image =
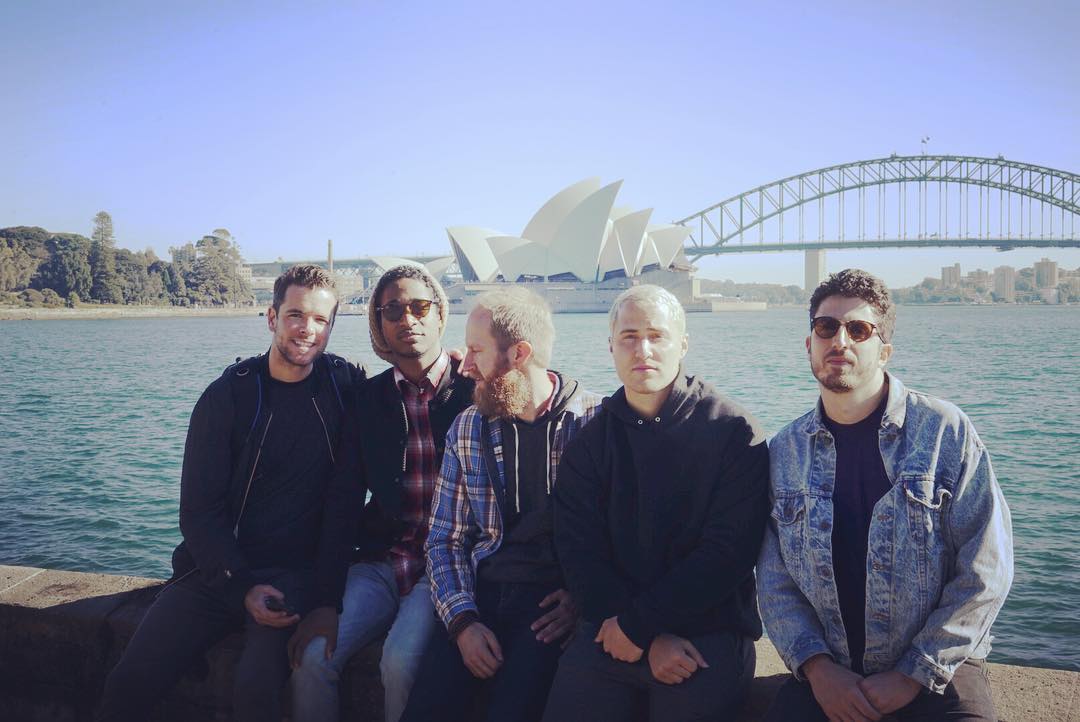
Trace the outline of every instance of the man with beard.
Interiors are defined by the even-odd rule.
[[[368,321],[374,353],[393,365],[361,387],[358,403],[345,425],[343,450],[334,469],[335,481],[349,485],[354,495],[348,510],[355,521],[359,509],[359,530],[353,524],[357,549],[348,574],[341,617],[327,609],[303,622],[289,646],[293,661],[293,720],[327,722],[339,719],[338,678],[350,656],[386,633],[380,665],[386,722],[397,722],[403,710],[424,650],[437,629],[423,552],[430,510],[447,430],[457,414],[471,404],[473,383],[459,373],[459,365],[441,346],[449,308],[442,286],[424,267],[403,264],[385,271],[370,297]],[[364,505],[365,492],[370,492],[370,500]]]
[[[203,392],[192,414],[183,457],[179,519],[183,541],[173,553],[173,578],[158,594],[106,683],[97,719],[142,721],[152,716],[153,707],[210,646],[233,631],[244,631],[244,647],[235,672],[232,719],[264,721],[281,717],[280,689],[290,673],[286,646],[296,622],[339,607],[345,571],[338,561],[350,542],[342,532],[349,484],[330,476],[347,402],[364,372],[325,352],[339,304],[332,277],[320,266],[294,266],[277,279],[267,321],[273,338],[269,353],[232,365]]]
[[[831,276],[815,290],[810,301],[810,332],[804,342],[821,397],[815,408],[780,431],[770,444],[772,512],[758,566],[759,607],[769,636],[794,676],[779,691],[767,720],[877,720],[888,714],[900,720],[997,720],[985,671],[992,624],[1007,595],[1014,574],[1010,514],[991,467],[989,456],[967,416],[951,403],[909,389],[884,369],[891,354],[896,312],[884,283],[862,270],[849,269]]]
[[[549,308],[538,295],[519,286],[479,296],[467,322],[464,372],[476,381],[475,405],[457,418],[448,434],[427,541],[428,570],[436,609],[447,630],[447,636],[433,641],[424,658],[403,719],[409,722],[468,719],[483,681],[488,680],[487,721],[539,720],[563,643],[575,624],[577,612],[564,586],[552,539],[551,497],[563,448],[595,412],[601,398],[581,389],[575,380],[548,369],[555,334]]]
[[[753,573],[768,512],[768,453],[761,428],[744,408],[698,377],[685,375],[681,364],[688,348],[684,308],[670,292],[655,285],[639,285],[622,292],[611,307],[609,346],[622,387],[604,402],[602,411],[567,447],[555,500],[556,547],[571,590],[582,606],[582,624],[560,662],[544,719],[551,722],[620,722],[641,717],[653,721],[732,720],[755,673],[754,640],[761,636]]]

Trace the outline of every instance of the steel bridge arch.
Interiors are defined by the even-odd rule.
[[[1066,213],[1080,216],[1080,175],[1043,166],[997,158],[949,155],[893,156],[839,164],[791,176],[748,190],[675,222],[692,228],[684,251],[692,258],[723,252],[735,244],[728,243],[774,218],[783,219],[783,215],[834,195],[893,184],[926,183],[959,184],[997,190],[1048,204]],[[770,243],[765,247],[749,242],[739,244],[747,251],[784,249],[782,236],[779,243]],[[878,242],[893,245],[928,245],[925,238],[883,241],[879,236]],[[841,240],[824,245],[839,249],[854,244]],[[953,245],[943,239],[929,245]],[[706,244],[706,230],[712,234],[711,242]],[[802,240],[789,243],[792,251]],[[719,223],[714,223],[709,214],[719,217]],[[986,238],[986,245],[993,245],[993,239]]]

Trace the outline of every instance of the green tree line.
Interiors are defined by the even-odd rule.
[[[111,216],[103,211],[94,216],[90,238],[72,233],[51,233],[43,228],[23,226],[0,229],[0,303],[11,305],[74,306],[81,303],[164,305],[235,305],[252,303],[251,287],[238,271],[242,260],[237,244],[227,229],[217,229],[195,242],[171,249],[175,263],[159,259],[151,249],[139,252],[116,247]]]

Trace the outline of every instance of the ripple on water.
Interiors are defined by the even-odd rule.
[[[0,528],[0,563],[167,577],[171,550],[180,539],[177,523],[180,469],[188,418],[203,389],[237,356],[262,352],[268,347],[264,320],[239,318],[37,323],[3,326],[14,342],[0,353]],[[1077,388],[1080,366],[1074,340],[1080,337],[1080,314],[1073,309],[901,307],[891,368],[912,388],[950,400],[969,414],[989,452],[1012,512],[1016,544],[1016,580],[995,627],[994,661],[1080,669],[1080,555],[1076,519],[1080,517],[1080,393]],[[690,349],[685,366],[749,408],[770,436],[814,405],[817,395],[802,351],[805,311],[784,308],[760,314],[690,314]],[[618,386],[607,351],[606,315],[558,316],[554,365],[599,393],[610,394]],[[371,362],[366,318],[342,317],[336,327],[329,350]],[[462,347],[464,317],[451,316],[446,337],[448,345]],[[1039,348],[1040,364],[1028,363],[1032,348]],[[369,367],[376,372],[386,367],[378,360]],[[64,359],[62,364],[42,363],[42,359]]]

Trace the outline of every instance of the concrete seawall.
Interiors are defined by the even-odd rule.
[[[106,675],[118,659],[162,581],[152,579],[48,570],[0,565],[0,719],[12,722],[82,722],[91,720]],[[990,664],[993,691],[1000,719],[1007,722],[1064,720],[1080,722],[1080,673]],[[181,681],[148,722],[223,722],[229,719],[232,672],[241,640],[235,634],[214,647],[206,656],[206,664],[198,665]],[[348,666],[343,684],[344,721],[381,720],[381,688],[378,678],[378,644],[361,652]],[[771,644],[764,639],[757,644],[757,672],[751,696],[740,720],[760,720],[774,693],[788,675]]]

